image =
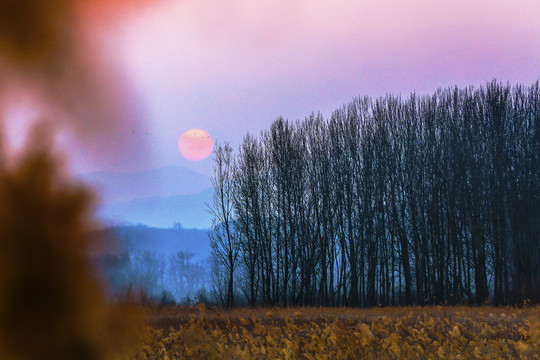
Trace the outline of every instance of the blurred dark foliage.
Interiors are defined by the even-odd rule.
[[[0,147],[0,359],[78,359],[115,359],[130,358],[131,350],[136,351],[140,326],[138,313],[131,308],[114,304],[107,300],[92,259],[96,256],[98,240],[87,235],[92,231],[92,192],[82,185],[72,182],[62,170],[59,158],[52,154],[53,143],[44,124],[35,127],[20,158],[14,159],[13,153]],[[21,83],[30,96],[43,106],[51,127],[66,121],[73,128],[85,153],[94,159],[106,161],[117,148],[105,148],[107,144],[121,143],[118,148],[127,149],[137,141],[122,136],[128,128],[137,129],[139,118],[126,109],[124,87],[110,80],[110,71],[103,70],[103,63],[83,36],[79,8],[84,0],[0,0],[0,111],[5,104],[11,83]],[[0,133],[0,146],[6,134]],[[109,140],[116,136],[116,143]]]
[[[2,56],[7,58],[13,63],[25,66],[31,65],[59,57],[59,53],[64,51],[66,47],[70,42],[69,38],[71,32],[67,30],[73,20],[69,15],[77,1],[69,0],[0,0],[0,47],[2,51]]]
[[[58,161],[49,151],[50,147],[42,131],[35,131],[31,137],[24,155],[12,167],[0,169],[0,359],[89,359],[118,359],[129,356],[128,345],[135,350],[134,342],[138,335],[131,330],[139,328],[136,315],[132,310],[107,303],[98,277],[89,256],[95,249],[96,242],[86,236],[91,227],[91,193],[83,186],[72,182],[60,172]]]

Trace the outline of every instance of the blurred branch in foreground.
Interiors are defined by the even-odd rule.
[[[119,359],[129,355],[127,344],[132,348],[136,335],[131,329],[139,328],[136,323],[137,315],[127,310],[107,303],[104,297],[101,284],[88,256],[92,244],[86,235],[90,227],[91,193],[85,187],[70,182],[59,170],[58,159],[51,154],[46,135],[37,129],[30,137],[24,154],[13,166],[0,168],[0,359]]]

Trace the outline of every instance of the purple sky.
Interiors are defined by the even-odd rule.
[[[303,118],[313,111],[320,111],[327,117],[332,110],[359,95],[379,96],[388,93],[407,95],[413,91],[422,94],[431,93],[439,87],[473,85],[478,86],[494,78],[504,82],[531,84],[540,77],[540,0],[423,1],[281,0],[165,0],[96,33],[107,60],[121,70],[143,115],[143,129],[152,161],[144,167],[180,164],[209,173],[212,165],[210,158],[195,165],[180,158],[177,143],[182,133],[192,128],[202,128],[215,139],[231,142],[235,149],[247,131],[258,133],[280,115],[290,119]],[[76,171],[96,170],[102,167],[99,159],[84,159],[73,150]],[[116,171],[123,171],[120,161],[115,166]]]

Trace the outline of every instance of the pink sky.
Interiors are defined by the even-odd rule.
[[[163,0],[155,3],[145,0],[146,6],[135,12],[124,13],[112,8],[107,19],[123,13],[119,20],[105,27],[103,21],[94,21],[90,33],[96,36],[106,59],[123,72],[144,113],[144,125],[153,165],[183,164],[176,144],[183,131],[196,127],[205,130],[215,139],[229,141],[236,148],[247,131],[258,133],[280,115],[291,119],[302,118],[319,109],[327,117],[333,110],[358,95],[380,96],[389,93],[407,95],[413,91],[423,94],[435,91],[438,87],[480,85],[494,78],[504,82],[531,84],[540,78],[540,2],[536,0],[423,1],[281,0]],[[81,171],[101,167],[95,160],[78,162]],[[211,160],[207,159],[197,166],[205,172],[212,168]],[[93,19],[101,19],[103,14],[96,14]],[[135,1],[137,6],[144,1]]]

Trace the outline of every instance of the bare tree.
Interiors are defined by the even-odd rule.
[[[456,303],[464,302],[483,304],[492,296],[495,304],[517,303],[527,299],[540,301],[540,98],[540,85],[512,87],[493,81],[484,87],[441,89],[431,96],[411,96],[405,99],[388,95],[377,99],[358,98],[335,111],[327,122],[315,113],[301,121],[292,122],[279,117],[260,137],[246,136],[238,154],[238,165],[233,168],[235,182],[234,193],[236,236],[244,289],[250,303],[315,304],[360,306]]]
[[[211,232],[209,233],[211,250],[212,256],[218,267],[223,269],[227,275],[227,288],[226,305],[230,307],[234,306],[234,278],[238,256],[240,248],[240,240],[236,234],[234,222],[234,209],[233,205],[234,189],[234,159],[230,145],[226,142],[224,145],[220,144],[216,144],[214,151],[214,175],[211,180],[214,189],[213,204],[207,204],[207,209],[213,218]]]

